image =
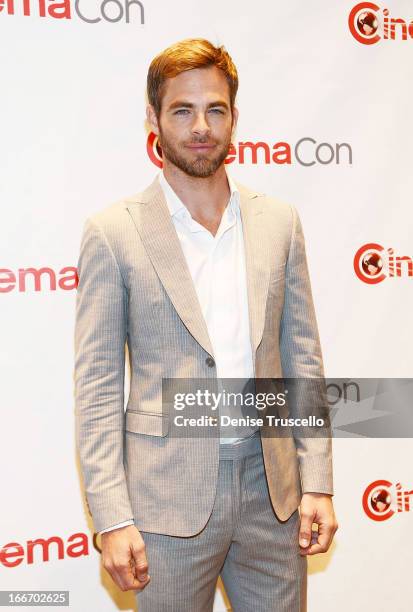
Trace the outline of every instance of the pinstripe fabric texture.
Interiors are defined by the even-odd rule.
[[[162,378],[217,378],[213,351],[194,286],[157,177],[145,191],[108,207],[86,219],[80,245],[75,330],[75,411],[76,437],[87,500],[97,532],[131,518],[140,530],[174,536],[193,536],[204,527],[212,511],[219,472],[219,438],[214,434],[188,439],[168,436],[167,420],[162,412]],[[271,197],[252,191],[238,183],[245,247],[249,313],[255,378],[268,378],[286,376],[323,377],[322,358],[306,260],[304,240],[300,220],[294,208]],[[278,438],[262,437],[264,463],[271,501],[278,519],[286,521],[299,506],[302,491],[333,493],[331,438]],[[131,378],[130,392],[124,414],[125,343],[127,344]]]
[[[299,554],[298,536],[299,526],[299,514],[297,509],[285,523],[276,521],[271,504],[263,463],[259,431],[258,436],[254,436],[234,446],[230,445],[220,449],[220,459],[216,497],[211,515],[206,525],[200,533],[190,538],[179,538],[157,534],[142,532],[152,581],[142,592],[137,594],[138,612],[212,612],[216,583],[220,573],[234,612],[306,612],[307,572],[307,558]]]

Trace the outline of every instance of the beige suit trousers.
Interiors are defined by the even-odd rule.
[[[260,435],[259,433],[236,445],[221,445],[217,491],[211,516],[201,532],[191,537],[178,537],[141,531],[145,543],[151,581],[141,593],[137,594],[138,612],[212,612],[217,579],[220,574],[234,612],[306,612],[307,559],[299,553],[298,535],[299,529],[299,514],[298,509],[284,523],[278,520],[272,508],[264,469]]]

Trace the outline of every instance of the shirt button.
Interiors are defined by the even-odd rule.
[[[215,366],[215,362],[213,358],[209,356],[210,357],[207,357],[205,361],[208,366],[208,367],[212,367]]]

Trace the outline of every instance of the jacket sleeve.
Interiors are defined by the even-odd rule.
[[[294,392],[288,399],[290,417],[306,417],[310,414],[326,417],[326,426],[319,435],[308,429],[302,428],[295,429],[293,434],[297,452],[303,493],[308,492],[315,492],[333,494],[332,444],[331,431],[325,386],[323,361],[306,257],[305,241],[299,216],[295,208],[291,206],[292,212],[292,227],[290,247],[286,268],[284,304],[280,327],[280,346],[283,377],[291,379],[291,387]]]
[[[101,227],[89,217],[84,225],[78,262],[78,281],[75,320],[75,360],[74,367],[76,444],[79,454],[87,502],[93,519],[95,530],[99,532],[108,527],[133,518],[124,469],[124,398],[125,346],[127,327],[128,294],[112,249]]]

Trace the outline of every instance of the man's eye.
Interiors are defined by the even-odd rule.
[[[190,111],[187,109],[181,109],[177,110],[174,114],[182,114],[180,115],[188,113]]]
[[[220,114],[224,114],[224,113],[221,109],[215,108],[209,110],[213,111],[212,112]]]

